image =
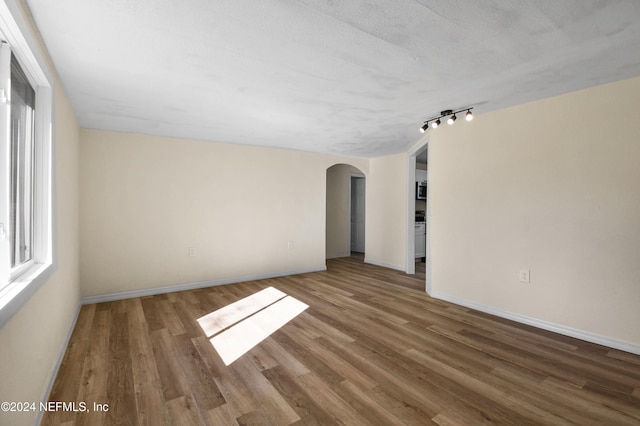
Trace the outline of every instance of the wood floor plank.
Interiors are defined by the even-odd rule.
[[[146,331],[147,326],[145,322],[134,322],[129,324],[131,336],[136,336],[130,339],[133,381],[136,398],[136,408],[139,425],[170,425],[170,419],[167,405],[162,390],[162,386],[155,359],[153,352],[153,348],[150,337]]]
[[[634,425],[640,424],[640,406],[636,403],[630,404],[611,398],[603,397],[595,393],[584,390],[582,387],[577,388],[571,383],[559,380],[553,377],[549,377],[544,380],[544,384],[556,389],[554,392],[550,392],[551,397],[558,396],[558,400],[562,400],[562,398],[570,398],[572,401],[571,406],[577,411],[581,411],[588,414],[594,419],[594,423],[609,424]]]
[[[154,296],[150,296],[146,297],[142,297],[140,300],[142,306],[145,319],[150,331],[160,330],[165,328],[165,324],[162,318],[162,313],[158,306],[159,302],[163,299],[158,298]]]
[[[433,414],[425,411],[426,406],[409,396],[404,396],[402,390],[398,388],[387,388],[377,387],[366,391],[366,395],[378,405],[390,414],[402,420],[404,424],[418,426],[435,424],[432,420]]]
[[[298,327],[291,326],[282,331],[300,343],[309,351],[315,353],[318,359],[333,370],[337,375],[339,381],[348,380],[363,389],[374,388],[377,384],[374,380],[347,362],[338,355],[314,339],[307,337],[300,333],[294,332]]]
[[[239,424],[236,418],[233,413],[233,409],[227,404],[222,405],[214,408],[206,412],[203,417],[206,424],[214,425],[227,426],[238,426]]]
[[[220,391],[234,416],[238,419],[253,412],[262,411],[262,407],[260,401],[255,397],[251,387],[252,383],[247,383],[239,373],[237,368],[227,368],[206,337],[203,336],[192,340],[202,358],[209,368],[213,370],[216,386]]]
[[[301,419],[296,411],[287,401],[286,396],[276,390],[273,383],[268,380],[263,373],[251,367],[250,359],[242,358],[235,362],[238,367],[237,371],[239,375],[245,382],[251,384],[250,389],[251,393],[255,399],[260,405],[265,414],[274,425],[283,424],[291,424]]]
[[[55,381],[51,393],[50,401],[94,401],[101,396],[94,393],[86,392],[86,387],[94,384],[96,380],[104,380],[106,376],[94,374],[96,366],[95,358],[98,352],[104,361],[106,357],[109,332],[108,331],[110,317],[108,312],[98,312],[95,305],[82,307],[79,314],[77,324],[71,338],[59,370],[59,379]],[[70,412],[54,411],[43,417],[43,425],[53,425],[73,420],[74,416]],[[106,385],[97,386],[102,392],[106,387]],[[97,334],[101,338],[94,340],[90,339]],[[94,348],[101,343],[105,344],[100,348]],[[106,361],[101,369],[106,369]]]
[[[294,376],[308,373],[310,369],[306,366],[297,358],[285,348],[273,339],[270,338],[262,342],[260,346],[274,359],[278,360],[280,366],[286,369],[290,375]]]
[[[316,354],[310,351],[302,344],[298,342],[296,338],[289,335],[283,332],[274,335],[273,337],[282,347],[286,347],[288,352],[292,353],[303,364],[311,371],[321,376],[324,380],[334,384],[338,384],[345,378],[335,371],[332,366],[328,365]]]
[[[432,417],[441,411],[443,407],[456,407],[459,411],[479,412],[483,418],[499,423],[509,420],[521,425],[536,424],[514,410],[507,404],[492,404],[490,399],[476,388],[469,386],[465,386],[451,380],[440,371],[432,368],[426,368],[414,359],[398,354],[382,354],[378,352],[376,344],[362,344],[356,343],[351,346],[353,351],[363,357],[374,359],[376,365],[381,365],[396,378],[400,379],[405,391],[419,401],[423,408],[431,406],[426,412]],[[422,394],[413,391],[418,388],[422,388],[428,396],[427,398]]]
[[[146,323],[146,319],[144,315],[144,311],[142,307],[141,298],[125,299],[124,301],[126,305],[125,311],[128,315],[129,324],[138,323]]]
[[[333,327],[323,322],[310,312],[305,314],[301,315],[297,321],[305,330],[310,330],[315,333],[315,335],[319,337],[324,336],[329,336],[334,340],[347,344],[354,342],[353,338]]]
[[[66,411],[44,413],[42,425],[174,424],[199,425],[381,424],[425,425],[516,424],[640,425],[640,356],[538,329],[429,297],[424,291],[424,263],[416,263],[418,274],[413,276],[363,262],[362,254],[328,261],[326,271],[289,276],[83,306],[48,400],[53,401],[83,401],[109,404],[109,412],[77,413]],[[307,309],[227,366],[197,320],[270,287],[307,305]],[[223,324],[227,331],[246,320],[243,314]],[[252,303],[239,304],[252,317]]]
[[[137,425],[137,414],[131,357],[130,352],[130,339],[127,313],[113,313],[112,318],[112,325],[110,329],[109,354],[107,369],[107,379],[105,400],[108,401],[109,409],[106,413],[107,417],[107,423],[122,425]]]
[[[93,403],[104,404],[107,400],[107,375],[103,373],[108,370],[109,366],[108,358],[111,330],[112,325],[111,320],[112,315],[110,311],[103,310],[101,311],[96,310],[93,323],[91,329],[94,334],[85,357],[79,364],[83,366],[82,375],[82,380],[77,397],[78,401],[86,401],[93,405]],[[101,425],[106,420],[102,414],[98,413],[91,413],[77,419],[76,424],[81,425]]]
[[[333,389],[340,386],[333,387],[323,381],[316,375],[310,373],[292,378],[292,380],[304,390],[311,400],[324,409],[337,424],[350,425],[358,424],[362,422],[362,415],[356,410],[346,401],[341,398]]]
[[[180,320],[179,316],[174,309],[175,305],[170,302],[168,298],[165,300],[161,300],[157,302],[157,307],[165,325],[169,331],[173,335],[181,335],[186,333],[186,331],[181,320]]]
[[[600,365],[601,363],[594,360],[593,357],[588,358],[582,356],[575,350],[567,351],[559,348],[560,344],[552,347],[547,344],[537,344],[533,342],[529,342],[529,338],[521,339],[511,335],[491,333],[490,335],[475,328],[474,333],[478,333],[486,336],[496,342],[518,348],[525,351],[529,354],[550,359],[555,364],[561,366],[565,371],[569,370],[573,370],[577,371],[581,374],[585,373],[599,378],[600,384],[604,384],[604,378],[608,378],[609,387],[613,389],[623,389],[622,392],[627,394],[635,386],[640,386],[640,378],[631,371],[620,369],[610,364],[606,365]]]
[[[168,401],[188,395],[189,384],[184,376],[181,365],[181,361],[174,346],[174,342],[168,330],[163,328],[163,329],[152,331],[150,335],[156,365],[161,381],[164,400]]]
[[[302,387],[301,387],[280,368],[274,366],[274,368],[263,371],[262,374],[288,403],[306,424],[313,425],[332,425],[336,423],[329,413],[311,399]]]
[[[172,308],[181,324],[185,334],[189,335],[190,337],[195,338],[203,335],[203,331],[198,322],[193,320],[193,318],[198,318],[205,314],[204,310],[199,305],[195,305],[187,302],[182,298],[177,298],[179,299],[171,304]]]
[[[496,381],[491,379],[488,374],[483,377],[484,381],[478,379],[469,375],[464,372],[431,357],[414,350],[409,350],[408,356],[418,359],[433,370],[438,372],[448,379],[457,383],[468,389],[470,389],[488,399],[499,402],[515,412],[530,420],[531,425],[540,422],[561,425],[570,425],[572,423],[553,413],[543,410],[533,403],[530,392],[527,396],[528,401],[515,396],[512,390],[508,390],[496,385]]]
[[[259,410],[244,414],[236,419],[240,426],[272,426],[272,423],[268,419],[266,415],[263,410]]]
[[[279,365],[281,361],[278,360],[269,354],[261,344],[251,349],[251,351],[245,355],[250,358],[258,370],[261,371],[273,368]]]
[[[317,339],[322,343],[338,354],[349,363],[368,375],[378,383],[377,388],[383,386],[387,395],[408,407],[412,407],[424,413],[424,418],[430,418],[443,409],[429,393],[424,391],[428,389],[415,386],[412,382],[421,380],[415,378],[412,374],[395,365],[394,362],[373,351],[364,353],[356,348],[357,342],[346,347],[337,347],[330,344],[329,339],[325,340]]]
[[[201,413],[199,411],[191,396],[182,396],[167,402],[171,419],[171,424],[175,426],[183,426],[206,425]]]
[[[609,418],[619,424],[633,424],[631,412],[621,415],[615,408],[604,405],[593,404],[587,400],[575,396],[575,392],[566,392],[560,387],[548,381],[540,381],[524,374],[519,370],[504,366],[496,369],[491,373],[494,377],[506,380],[510,385],[504,388],[524,401],[529,401],[546,410],[556,413],[564,418],[571,419],[572,423],[587,424],[597,423],[597,419]],[[576,407],[581,407],[577,411]]]
[[[211,371],[207,368],[198,351],[189,336],[183,334],[175,337],[176,356],[180,359],[183,372],[189,388],[189,394],[194,396],[193,397],[198,409],[202,412],[204,412],[224,404],[225,400],[217,386]]]
[[[541,358],[537,358],[533,357],[516,347],[500,345],[493,341],[482,336],[463,330],[458,333],[453,333],[448,330],[437,327],[430,327],[429,329],[475,349],[489,354],[504,363],[522,366],[546,376],[552,375],[568,381],[580,387],[586,385],[586,380],[583,375],[575,374],[566,371],[562,368],[547,363],[548,360],[541,362]]]
[[[245,415],[262,409],[260,402],[255,397],[249,386],[235,369],[229,369],[228,371],[224,371],[221,375],[215,378],[216,385],[221,392],[226,402],[232,410],[237,419]],[[223,365],[222,360],[219,364]]]
[[[346,403],[359,413],[363,421],[373,424],[396,425],[403,425],[407,424],[406,417],[397,417],[391,412],[372,399],[367,393],[357,386],[346,380],[338,386],[333,388],[334,392],[340,396]],[[367,389],[369,392],[371,389]]]

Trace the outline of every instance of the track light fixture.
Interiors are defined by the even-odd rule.
[[[441,123],[441,119],[448,116],[447,123],[450,125],[454,124],[457,118],[456,114],[466,111],[465,117],[466,121],[471,121],[473,118],[473,114],[471,111],[474,107],[468,107],[456,111],[452,110],[445,110],[441,111],[440,115],[431,118],[425,121],[420,129],[420,132],[423,133],[428,129],[429,125],[434,129],[438,127]]]

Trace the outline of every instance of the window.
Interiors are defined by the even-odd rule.
[[[0,328],[40,286],[52,272],[53,260],[51,188],[52,178],[51,156],[52,148],[51,122],[52,100],[51,80],[38,50],[30,47],[35,45],[28,32],[21,30],[30,28],[12,1],[5,1],[0,6]]]
[[[9,209],[9,220],[10,264],[11,276],[17,276],[33,262],[34,194],[35,169],[34,164],[34,128],[35,92],[32,87],[15,57],[11,55],[10,125],[9,140],[9,182],[10,186]]]

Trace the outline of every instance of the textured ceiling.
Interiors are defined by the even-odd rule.
[[[239,0],[27,0],[82,127],[372,157],[405,151],[421,137],[418,129],[424,120],[442,110],[474,105],[476,114],[612,81],[640,75],[640,1],[550,0],[397,0],[303,1],[269,0],[255,1]]]

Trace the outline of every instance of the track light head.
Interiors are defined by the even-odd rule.
[[[420,129],[420,132],[423,133],[427,130],[429,126],[429,122],[428,121],[426,122],[425,123]]]
[[[468,109],[465,115],[465,117],[466,121],[470,121],[473,120],[473,115],[471,111],[469,110]]]
[[[435,120],[437,121],[432,122],[431,126],[433,127],[431,128],[435,128],[434,129],[438,127],[441,123],[440,119]]]
[[[450,126],[451,125],[455,122],[457,118],[455,114],[454,114],[448,118],[447,122]]]

